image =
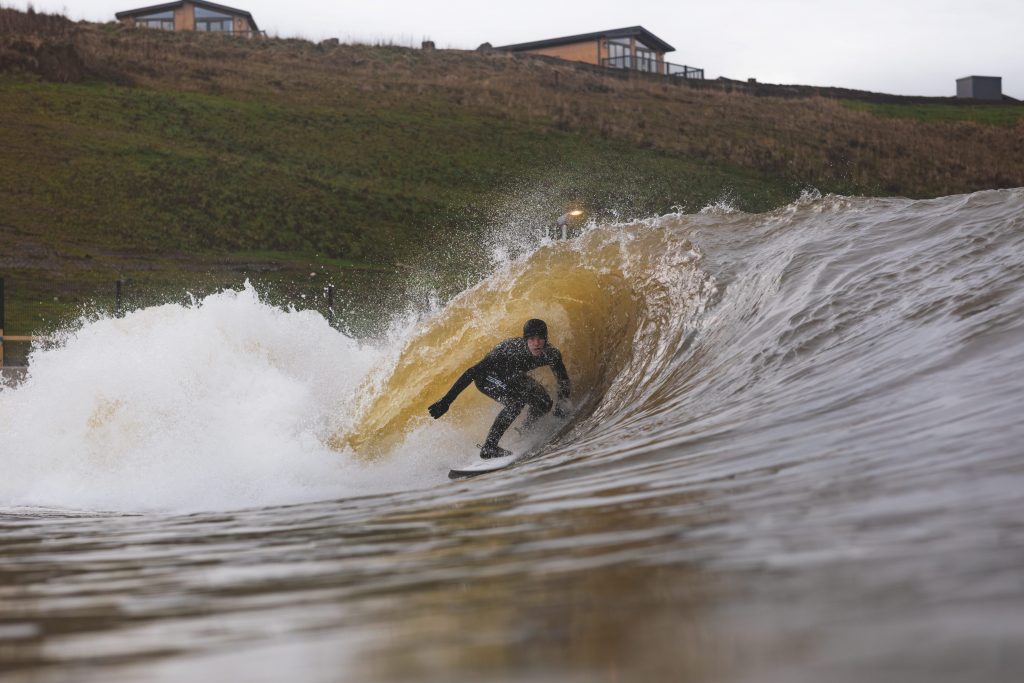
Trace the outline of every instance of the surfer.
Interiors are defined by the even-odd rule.
[[[566,413],[563,403],[570,396],[570,381],[559,350],[547,343],[548,332],[546,322],[538,319],[530,319],[524,324],[522,337],[507,338],[492,349],[482,360],[465,371],[442,399],[428,407],[429,414],[436,420],[445,414],[456,397],[472,382],[481,392],[504,406],[492,425],[479,455],[484,459],[508,456],[510,452],[498,446],[499,440],[524,407],[529,406],[529,411],[523,427],[529,430],[538,419],[553,408],[552,400],[542,385],[525,373],[542,366],[550,366],[558,382],[558,403],[554,405],[553,415],[562,419]]]

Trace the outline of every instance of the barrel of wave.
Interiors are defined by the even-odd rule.
[[[365,397],[351,430],[336,434],[329,440],[332,447],[372,459],[388,454],[414,427],[430,420],[426,407],[443,396],[463,371],[481,359],[494,345],[506,338],[520,335],[524,321],[535,316],[548,322],[550,342],[560,349],[573,385],[573,402],[582,418],[601,397],[626,362],[636,327],[639,304],[629,282],[626,253],[606,240],[586,239],[545,245],[523,260],[504,266],[476,286],[459,295],[408,342],[394,362],[371,373],[360,394]],[[494,403],[471,386],[461,395],[443,420],[483,437],[495,413]],[[554,394],[555,383],[551,372],[544,367],[531,374]]]

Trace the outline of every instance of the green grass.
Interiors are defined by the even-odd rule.
[[[842,104],[852,109],[866,111],[881,116],[893,118],[910,119],[933,123],[944,123],[960,121],[972,121],[984,124],[1002,126],[1014,126],[1024,118],[1024,104],[959,105],[955,104],[880,104],[843,99]]]
[[[364,99],[348,107],[120,86],[100,82],[64,84],[0,74],[4,124],[0,128],[4,181],[0,191],[0,233],[10,233],[0,264],[0,276],[8,277],[8,334],[44,333],[89,310],[113,311],[114,281],[125,278],[124,308],[182,299],[253,281],[275,302],[314,307],[324,284],[336,284],[339,299],[377,307],[381,290],[399,291],[393,263],[429,260],[431,253],[461,251],[455,268],[469,271],[483,256],[476,237],[509,221],[543,226],[571,205],[584,204],[595,217],[634,217],[666,212],[679,205],[692,211],[724,198],[749,211],[768,209],[790,200],[800,189],[764,174],[571,131],[553,130],[548,122],[494,118],[429,96],[403,106],[375,107]],[[37,267],[19,252],[19,243],[49,250],[52,258]]]
[[[104,84],[55,84],[0,77],[0,94],[8,111],[0,137],[8,170],[15,179],[4,194],[17,228],[60,233],[66,241],[99,243],[134,250],[237,251],[257,249],[312,253],[359,262],[387,262],[425,226],[462,221],[465,211],[484,210],[488,196],[514,184],[561,185],[569,195],[552,202],[583,199],[606,208],[657,211],[679,203],[694,206],[729,192],[752,211],[776,204],[791,191],[773,179],[650,150],[528,124],[488,119],[449,105],[369,110],[261,103],[210,95],[125,88]]]

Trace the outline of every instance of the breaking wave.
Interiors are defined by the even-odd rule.
[[[531,317],[545,318],[574,382],[574,415],[569,425],[546,424],[554,439],[542,456],[514,470],[522,485],[568,466],[581,487],[593,476],[678,483],[766,468],[795,467],[794,484],[813,469],[828,478],[868,473],[910,486],[914,477],[1017,457],[1024,430],[1018,417],[1024,352],[1024,190],[1008,190],[923,201],[809,196],[769,214],[746,214],[721,208],[694,215],[673,214],[635,224],[592,226],[574,240],[541,243],[502,263],[477,284],[379,343],[361,342],[344,335],[312,311],[281,310],[262,301],[253,288],[218,293],[189,305],[170,304],[138,310],[119,318],[84,321],[58,344],[33,351],[26,381],[0,391],[0,507],[34,506],[93,510],[212,510],[255,507],[445,486],[448,466],[472,457],[497,408],[470,388],[442,421],[431,421],[424,408],[443,394],[460,372]],[[544,369],[533,373],[552,386]]]

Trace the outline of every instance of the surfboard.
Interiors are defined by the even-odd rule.
[[[568,431],[573,425],[573,420],[566,420],[564,424],[552,435],[542,443],[535,445],[524,452],[500,458],[486,459],[477,458],[468,465],[452,467],[449,472],[449,479],[454,480],[472,477],[503,469],[519,462],[530,460],[540,455],[552,441],[558,439]]]
[[[449,473],[449,479],[457,479],[471,477],[502,469],[507,467],[522,459],[524,456],[514,454],[506,457],[487,459],[477,459],[468,465],[462,466],[456,466],[451,469]]]

